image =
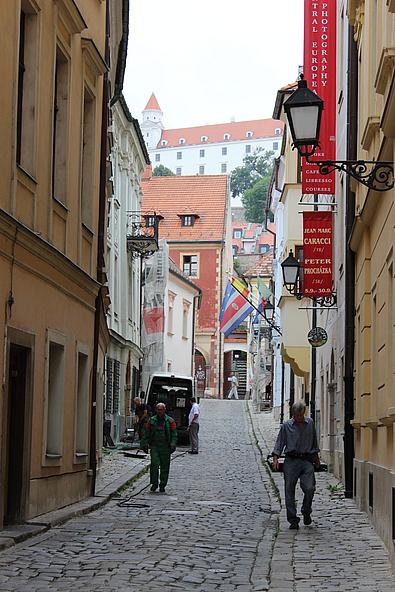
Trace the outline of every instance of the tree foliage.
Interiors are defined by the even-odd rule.
[[[153,176],[175,176],[175,174],[168,168],[161,164],[161,165],[155,167],[152,173]]]
[[[266,151],[259,147],[252,155],[247,155],[243,160],[244,165],[234,169],[230,176],[230,189],[233,197],[240,196],[243,204],[246,210],[246,220],[249,222],[261,223],[265,217],[266,198],[272,172],[273,160],[274,153],[270,151]]]

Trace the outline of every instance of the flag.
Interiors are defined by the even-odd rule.
[[[227,286],[221,308],[220,317],[220,329],[224,334],[225,338],[227,336],[242,323],[242,321],[255,309],[246,299],[249,293],[248,289],[245,288],[245,295],[241,295],[232,285],[233,282],[229,282]]]
[[[245,283],[241,280],[233,276],[231,281],[231,285],[238,291],[243,294],[243,296],[247,297],[249,293],[249,291]]]
[[[272,293],[270,289],[264,282],[261,278],[257,277],[257,284],[259,295],[258,307],[257,307],[259,311],[263,313],[265,307]],[[257,311],[254,319],[253,324],[259,324],[259,312]]]

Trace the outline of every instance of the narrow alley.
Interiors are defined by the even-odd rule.
[[[201,450],[198,456],[185,455],[185,449],[179,448],[172,463],[167,494],[148,493],[148,476],[144,477],[99,510],[75,519],[0,553],[0,590],[35,592],[53,590],[114,591],[197,590],[201,592],[269,590],[274,592],[341,591],[389,592],[395,588],[386,551],[364,514],[357,511],[352,501],[330,493],[328,486],[333,480],[330,475],[319,474],[313,526],[289,532],[276,493],[276,487],[282,488],[281,475],[270,476],[262,462],[275,436],[277,426],[269,413],[254,414],[244,401],[202,400]]]

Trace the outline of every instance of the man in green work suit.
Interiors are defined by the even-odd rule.
[[[166,407],[164,403],[158,403],[155,408],[156,414],[150,418],[144,427],[141,447],[146,453],[150,447],[151,456],[150,473],[151,492],[155,492],[159,486],[159,491],[164,493],[168,479],[170,463],[170,457],[176,448],[177,436],[176,421],[166,414]],[[160,482],[159,479],[159,468],[160,470]]]

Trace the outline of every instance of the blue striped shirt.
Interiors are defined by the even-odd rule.
[[[316,432],[313,420],[309,417],[305,417],[303,424],[297,424],[293,418],[282,424],[272,453],[273,455],[280,456],[285,448],[285,453],[312,454],[317,454],[319,451]]]

